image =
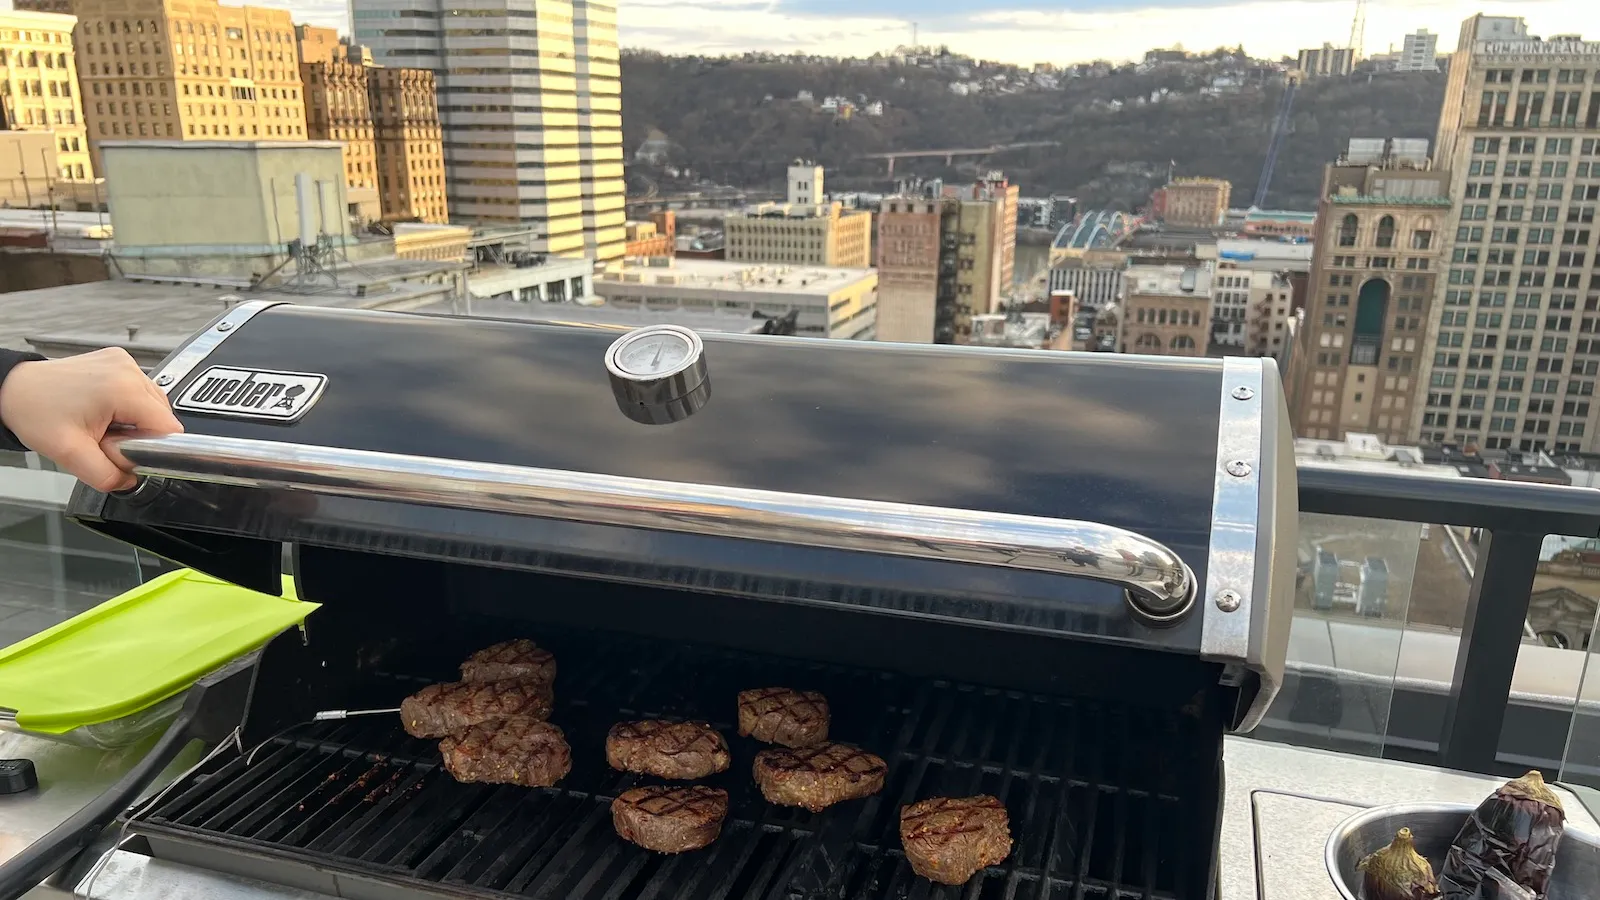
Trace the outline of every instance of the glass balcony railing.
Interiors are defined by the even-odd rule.
[[[1564,781],[1600,787],[1600,622],[1600,495],[1592,491],[1478,479],[1441,479],[1305,465],[1300,469],[1300,521],[1294,609],[1285,686],[1255,738],[1495,774],[1518,774],[1531,766],[1558,773]],[[73,482],[32,457],[0,453],[0,648],[22,639],[160,574],[168,564],[78,527],[60,513]]]

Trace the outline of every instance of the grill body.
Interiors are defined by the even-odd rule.
[[[641,425],[619,412],[602,362],[612,331],[272,306],[237,310],[199,334],[156,372],[177,403],[188,436],[122,445],[147,479],[129,496],[75,493],[71,512],[87,526],[244,585],[273,587],[287,545],[300,597],[325,604],[302,633],[281,635],[263,650],[240,726],[254,759],[225,756],[131,817],[155,853],[346,896],[727,897],[1208,897],[1215,882],[1222,734],[1254,723],[1281,677],[1293,569],[1293,465],[1275,370],[1260,361],[1183,361],[706,335],[710,402],[673,425]],[[748,777],[754,744],[735,739],[733,769],[715,779],[734,799],[723,837],[703,854],[662,859],[613,836],[607,804],[641,779],[607,770],[600,742],[613,721],[650,716],[706,718],[731,737],[736,691],[773,684],[825,691],[835,708],[835,736],[879,752],[891,765],[883,793],[816,814],[767,806]],[[431,743],[408,739],[393,718],[309,725],[313,711],[392,706],[488,642],[529,635],[559,655],[556,715],[574,747],[574,773],[552,790],[459,784],[448,778]],[[910,875],[896,833],[899,806],[929,796],[985,792],[1006,801],[1017,849],[962,889],[937,888]],[[184,409],[190,389],[218,367],[308,388],[316,400],[287,421]],[[1142,613],[1140,600],[1170,590],[1193,595],[1164,623]]]

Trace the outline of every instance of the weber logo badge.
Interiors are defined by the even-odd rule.
[[[326,376],[318,374],[266,371],[213,366],[195,378],[173,404],[176,408],[185,411],[234,417],[293,422],[306,412],[319,398],[327,382]]]

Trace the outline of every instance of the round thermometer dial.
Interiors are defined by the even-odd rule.
[[[615,341],[608,349],[605,360],[614,394],[622,411],[636,421],[659,424],[681,420],[699,409],[709,397],[709,384],[706,373],[703,342],[695,332],[678,326],[658,325],[633,330]]]
[[[674,331],[659,330],[636,336],[618,348],[615,358],[615,365],[625,377],[642,378],[661,378],[678,370],[696,354],[695,343],[690,337]]]

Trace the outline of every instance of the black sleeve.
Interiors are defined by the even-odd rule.
[[[0,348],[0,384],[2,384],[13,368],[20,363],[30,361],[41,361],[46,358],[35,353],[17,351]],[[20,443],[11,430],[0,423],[0,450],[17,451],[24,451],[28,449]]]

